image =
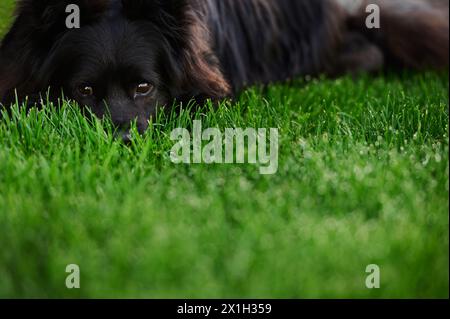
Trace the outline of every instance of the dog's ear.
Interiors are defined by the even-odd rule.
[[[167,71],[170,76],[168,80],[172,89],[177,90],[172,94],[182,99],[195,97],[200,100],[206,98],[219,99],[230,95],[230,87],[228,83],[220,69],[218,59],[214,52],[205,23],[196,13],[189,0],[122,0],[123,10],[125,17],[132,21],[145,21],[154,24],[160,34],[169,46],[168,50],[163,58]]]
[[[35,27],[37,31],[44,32],[47,36],[49,32],[59,32],[64,31],[67,27],[65,22],[69,13],[65,10],[71,5],[76,5],[80,10],[80,14],[81,26],[91,23],[94,20],[108,8],[109,0],[42,0],[38,1],[30,0],[21,0],[18,5],[16,14],[18,18],[25,17],[28,25]]]

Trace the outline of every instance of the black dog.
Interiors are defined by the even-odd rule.
[[[67,0],[23,0],[18,3],[16,20],[0,46],[0,101],[6,106],[17,99],[36,103],[44,94],[56,98],[63,92],[68,97],[89,108],[99,117],[109,114],[116,125],[126,130],[131,120],[136,120],[141,133],[147,128],[148,120],[159,106],[171,104],[174,99],[182,101],[211,99],[215,100],[233,95],[245,86],[286,80],[295,76],[325,73],[333,76],[348,72],[376,71],[387,65],[415,68],[448,68],[449,23],[448,18],[448,5],[441,6],[439,0],[376,0],[381,9],[381,29],[366,28],[366,4],[359,0],[360,8],[350,12],[344,4],[353,0]],[[66,28],[66,5],[76,3],[81,10],[81,29]]]

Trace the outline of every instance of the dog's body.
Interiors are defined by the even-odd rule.
[[[50,86],[50,96],[59,96],[62,89],[66,96],[90,108],[99,116],[109,113],[116,125],[125,127],[136,118],[140,131],[146,130],[148,118],[155,112],[158,105],[168,105],[174,98],[183,101],[191,99],[218,99],[233,95],[248,85],[269,83],[303,75],[356,73],[362,71],[377,71],[387,64],[415,68],[447,68],[449,35],[448,4],[441,7],[441,0],[379,0],[375,2],[381,7],[381,29],[367,29],[365,20],[368,14],[363,0],[359,1],[356,10],[344,4],[352,0],[97,0],[60,1],[50,0],[21,0],[19,4],[16,20],[0,46],[0,101],[6,105],[18,98],[22,101],[26,96],[32,101],[46,93]],[[81,28],[68,30],[65,25],[66,7],[70,3],[76,3],[81,9]]]

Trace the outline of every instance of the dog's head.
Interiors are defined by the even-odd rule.
[[[0,84],[0,95],[7,96],[16,88],[21,96],[46,92],[49,86],[53,95],[63,92],[65,96],[92,110],[99,117],[109,115],[114,123],[126,132],[131,122],[136,120],[138,129],[142,132],[147,128],[149,118],[161,107],[172,103],[173,99],[210,98],[220,98],[229,94],[229,87],[220,70],[202,22],[186,0],[127,0],[39,1],[28,0],[21,2],[16,22],[4,40],[0,52],[0,58],[4,66],[0,68],[0,75],[14,74]],[[66,8],[69,3],[79,4],[81,18],[81,29],[68,29],[65,22]]]

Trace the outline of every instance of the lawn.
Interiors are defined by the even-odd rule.
[[[449,238],[448,74],[408,73],[373,77],[311,80],[298,80],[291,84],[271,86],[265,90],[254,88],[242,93],[237,101],[222,103],[216,110],[206,105],[194,115],[159,115],[145,136],[136,136],[130,146],[113,139],[109,122],[87,121],[75,105],[66,102],[60,109],[49,105],[42,111],[33,110],[27,114],[16,106],[11,116],[4,113],[0,127],[0,297],[128,297],[162,298],[227,297],[324,298],[345,297],[369,298],[448,297]],[[171,148],[170,132],[176,127],[190,127],[193,118],[202,120],[204,127],[278,128],[280,137],[279,168],[276,175],[260,175],[255,165],[175,165],[168,159]],[[81,271],[81,289],[68,290],[65,285],[67,264],[78,264]],[[365,287],[366,267],[369,263],[379,265],[381,273],[381,288],[372,290]],[[10,13],[7,0],[0,4],[0,29],[5,25],[3,17]]]
[[[4,32],[6,32],[8,25],[9,25],[12,18],[14,6],[14,1],[12,0],[2,0],[0,3],[0,35],[4,34]]]

